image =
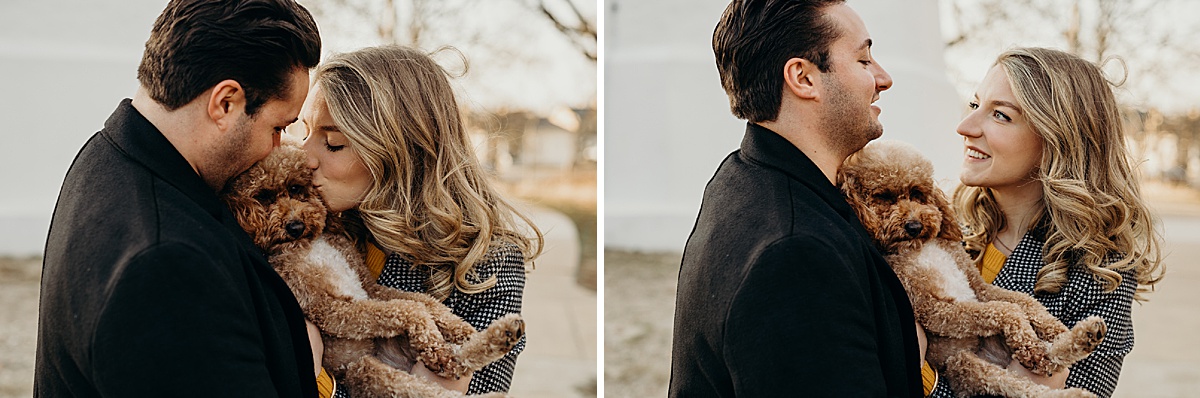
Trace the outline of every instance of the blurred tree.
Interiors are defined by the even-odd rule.
[[[1167,91],[1179,89],[1173,85],[1181,75],[1187,74],[1192,79],[1197,79],[1197,71],[1180,67],[1200,62],[1200,49],[1193,44],[1200,35],[1200,25],[1179,22],[1177,14],[1196,9],[1192,2],[1180,0],[1062,0],[1050,1],[1025,0],[942,0],[948,23],[943,24],[948,56],[977,56],[977,49],[983,48],[999,50],[1016,45],[1035,45],[1055,47],[1103,65],[1113,81],[1119,83],[1126,74],[1133,78],[1126,90],[1138,107],[1162,106],[1158,96]],[[984,71],[966,71],[956,70],[953,77],[962,81],[961,76],[982,76]],[[1121,58],[1124,71],[1107,63],[1113,56]]]
[[[594,18],[590,19],[583,14],[574,0],[562,0],[552,1],[549,7],[547,0],[540,0],[534,1],[522,0],[525,5],[536,9],[556,27],[585,57],[593,62],[597,62],[597,45],[598,35]],[[570,11],[551,11],[557,8],[566,8]]]

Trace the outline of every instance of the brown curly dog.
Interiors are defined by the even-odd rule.
[[[838,185],[907,291],[917,319],[929,336],[927,359],[960,397],[987,394],[1015,397],[1095,397],[1083,389],[1053,390],[1005,370],[1012,358],[1035,373],[1045,375],[1056,373],[1090,354],[1102,340],[1107,328],[1100,317],[1089,317],[1069,330],[1032,297],[993,286],[985,282],[961,244],[962,233],[944,193],[936,186],[932,176],[932,164],[910,145],[893,141],[873,142],[846,160],[838,174]],[[1007,357],[985,360],[979,355],[990,338]]]
[[[428,380],[408,373],[417,358],[430,370],[446,377],[460,378],[502,357],[518,342],[524,331],[524,324],[518,314],[510,314],[498,320],[480,333],[430,296],[387,288],[370,280],[369,272],[357,250],[344,235],[337,218],[328,213],[320,197],[311,186],[312,171],[305,166],[306,158],[298,143],[289,139],[267,157],[230,182],[222,192],[222,198],[234,213],[239,224],[267,254],[272,265],[292,290],[305,314],[321,330],[326,348],[322,362],[357,397],[462,397],[460,393],[447,390]],[[486,397],[503,397],[497,393]]]

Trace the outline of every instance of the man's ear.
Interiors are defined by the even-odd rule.
[[[802,99],[817,99],[819,96],[819,91],[816,85],[816,77],[820,72],[814,63],[802,58],[791,58],[785,64],[783,69],[784,77],[784,88],[796,96]]]
[[[240,117],[239,115],[245,113],[246,100],[244,88],[235,80],[227,79],[218,83],[211,89],[206,108],[208,115],[222,131],[236,124]]]

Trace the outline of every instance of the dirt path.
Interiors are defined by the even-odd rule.
[[[38,296],[41,264],[41,257],[23,258],[0,257],[0,398],[32,397],[33,366],[36,340]]]
[[[605,287],[604,326],[605,363],[604,367],[605,397],[665,397],[669,380],[671,335],[673,323],[676,284],[680,260],[680,255],[643,254],[606,250],[604,274]]]

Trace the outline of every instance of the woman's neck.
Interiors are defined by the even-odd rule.
[[[1044,206],[1042,184],[1035,180],[1022,185],[1000,189],[993,188],[993,194],[999,207],[1005,218],[1005,229],[998,231],[994,239],[1001,240],[1001,245],[1007,246],[1009,252],[1022,238],[1041,214]]]

